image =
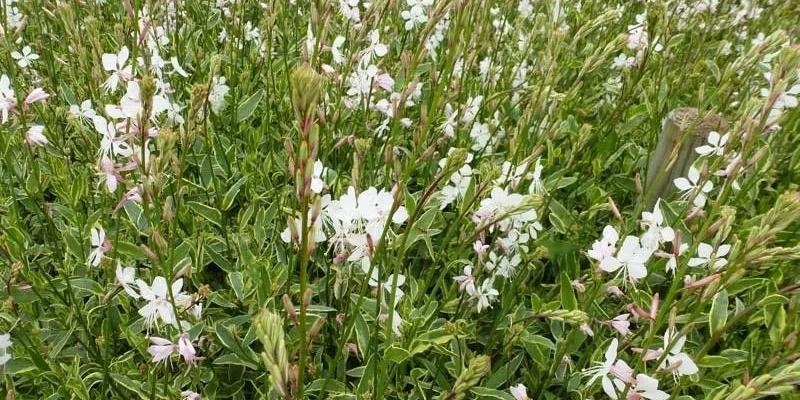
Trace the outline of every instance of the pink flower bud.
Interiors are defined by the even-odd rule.
[[[26,105],[30,105],[34,103],[39,101],[43,101],[49,98],[50,94],[46,93],[42,88],[36,88],[28,94],[23,104]]]

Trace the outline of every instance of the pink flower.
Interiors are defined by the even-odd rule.
[[[201,394],[188,390],[186,390],[181,392],[181,396],[183,396],[184,400],[196,400],[200,399]]]
[[[628,320],[630,314],[625,313],[615,317],[611,320],[604,322],[615,329],[623,336],[627,335],[631,331],[629,330],[630,324]]]
[[[511,394],[515,400],[529,400],[529,399],[526,386],[522,384],[518,384],[509,388]]]
[[[178,352],[184,359],[188,365],[192,366],[197,359],[198,361],[198,357],[196,357],[196,351],[192,344],[189,336],[187,333],[183,333],[180,337],[178,341]]]
[[[49,143],[49,142],[43,133],[45,127],[41,125],[35,125],[30,127],[26,134],[25,143],[30,146],[36,146],[43,147]]]
[[[30,92],[24,101],[23,105],[29,105],[34,103],[38,101],[43,101],[49,98],[50,94],[46,93],[43,89],[37,88]]]
[[[137,186],[127,192],[121,199],[118,203],[114,210],[114,215],[127,203],[132,201],[135,202],[141,202],[142,200],[141,192],[138,186]]]
[[[105,182],[107,191],[111,193],[116,191],[120,177],[116,170],[114,165],[112,161],[107,157],[103,156],[101,163],[102,172],[100,174],[103,178]]]
[[[382,73],[384,74],[377,75],[375,79],[377,85],[386,91],[391,92],[393,88],[395,82],[393,78],[387,73]]]
[[[624,293],[621,291],[619,287],[615,286],[608,286],[610,287],[606,288],[604,292],[607,294],[613,295],[619,297],[624,297]]]
[[[484,245],[480,240],[476,240],[473,244],[473,249],[478,256],[480,258],[481,258],[485,255],[487,250],[489,247],[488,245]]]
[[[149,337],[152,345],[148,347],[148,353],[153,356],[152,362],[155,363],[168,359],[173,353],[176,350],[177,346],[170,341],[166,339],[158,337]]]
[[[466,265],[463,269],[463,275],[457,276],[453,278],[459,285],[459,290],[464,291],[471,296],[475,294],[476,290],[475,285],[475,280],[472,274],[472,265]]]

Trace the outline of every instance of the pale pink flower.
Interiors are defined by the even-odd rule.
[[[158,337],[150,337],[151,346],[149,346],[147,350],[150,355],[153,356],[152,362],[157,363],[161,361],[166,360],[170,357],[177,348],[177,346],[170,341],[166,339]]]
[[[529,400],[529,399],[526,386],[522,384],[518,384],[509,388],[511,394],[515,400]]]
[[[198,400],[202,397],[201,396],[200,394],[189,390],[186,390],[181,392],[181,396],[182,396],[184,400]]]
[[[472,275],[472,265],[466,265],[463,269],[463,275],[457,276],[453,278],[459,285],[459,291],[465,291],[468,295],[472,296],[476,293],[475,283],[475,279]]]
[[[34,146],[43,147],[49,143],[48,139],[47,139],[43,133],[45,127],[41,125],[35,125],[30,127],[26,134],[24,143],[30,146]]]
[[[196,355],[196,351],[194,347],[191,342],[189,335],[187,333],[183,333],[180,337],[178,342],[177,349],[179,354],[183,357],[185,361],[189,366],[193,365],[198,358]]]
[[[618,331],[622,336],[626,336],[630,331],[630,323],[628,319],[631,314],[625,313],[615,317],[611,320],[604,322]]]
[[[39,101],[43,101],[49,98],[50,94],[46,93],[43,89],[37,88],[30,92],[24,101],[24,105],[29,105]]]

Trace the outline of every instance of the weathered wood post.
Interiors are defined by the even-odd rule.
[[[686,175],[689,168],[698,156],[694,149],[705,143],[708,133],[712,131],[723,133],[727,130],[728,125],[724,118],[714,113],[708,112],[701,112],[695,108],[677,108],[668,113],[663,122],[662,129],[656,148],[651,155],[648,164],[645,193],[648,210],[652,209],[658,198],[669,198],[671,194],[676,193],[673,183],[674,179]]]

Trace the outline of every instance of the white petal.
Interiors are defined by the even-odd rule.
[[[715,148],[708,145],[703,145],[696,148],[695,149],[696,153],[697,153],[704,156],[710,154],[715,151]]]
[[[600,263],[599,268],[604,271],[609,272],[614,272],[618,270],[622,265],[622,263],[614,257],[605,257]]]
[[[610,244],[614,246],[619,239],[619,236],[617,232],[612,226],[608,225],[606,225],[604,229],[602,234],[604,239]]]
[[[101,59],[104,70],[109,71],[116,71],[116,67],[117,57],[115,54],[105,53],[107,54],[103,54]]]
[[[720,136],[718,132],[714,131],[710,131],[707,138],[708,143],[714,145],[715,147],[720,145],[719,144],[720,140]]]
[[[681,353],[674,356],[674,358],[678,359],[681,363],[677,370],[682,375],[691,375],[697,373],[699,370],[697,366],[689,356],[685,353]]]
[[[647,270],[643,264],[635,263],[629,263],[627,269],[629,277],[633,280],[638,280],[643,278],[647,276]]]
[[[708,259],[702,258],[691,258],[688,263],[688,266],[694,267],[697,266],[702,265],[708,262]]]
[[[686,191],[692,189],[693,185],[685,178],[681,177],[674,180],[674,183],[677,188],[682,191]]]
[[[165,277],[157,276],[154,280],[151,288],[155,296],[159,297],[166,298],[167,294],[167,283]]]
[[[688,178],[693,184],[697,184],[699,180],[699,170],[691,166],[688,172]]]
[[[704,243],[700,243],[697,250],[698,254],[698,256],[704,258],[709,259],[713,251],[713,248],[708,244]]]
[[[607,376],[603,376],[602,381],[602,387],[604,391],[610,398],[615,400],[618,399],[617,395],[616,390],[613,385],[612,382]]]
[[[615,337],[611,342],[608,348],[605,352],[604,357],[605,355],[605,365],[609,365],[613,364],[616,359],[618,347],[618,341]]]

